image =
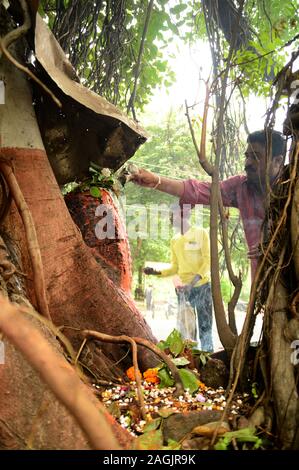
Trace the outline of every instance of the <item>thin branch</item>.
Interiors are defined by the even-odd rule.
[[[229,325],[233,333],[236,335],[238,334],[236,326],[235,317],[234,311],[239,298],[242,287],[242,283],[241,272],[238,277],[234,273],[231,260],[230,251],[228,243],[228,235],[227,218],[225,217],[223,204],[222,199],[220,194],[219,201],[219,207],[220,217],[222,232],[222,238],[226,265],[228,272],[230,280],[234,286],[234,291],[233,295],[228,304],[228,309]]]
[[[186,114],[192,139],[200,164],[209,176],[212,176],[213,172],[213,167],[206,158],[206,150],[205,146],[206,138],[207,126],[207,122],[209,102],[210,89],[208,83],[206,83],[206,90],[204,106],[201,137],[200,148],[198,146],[189,113],[187,104],[187,100],[185,103]]]
[[[241,0],[238,10],[238,16],[235,23],[227,59],[226,66],[221,82],[221,92],[219,106],[219,112],[217,122],[217,130],[215,154],[216,153],[214,170],[212,180],[210,201],[211,207],[210,219],[211,259],[211,266],[213,267],[212,280],[212,288],[215,312],[216,319],[220,324],[220,319],[225,318],[225,313],[221,296],[221,288],[219,272],[218,239],[218,207],[222,208],[221,193],[219,187],[219,168],[224,125],[225,101],[228,76],[231,65],[232,57],[235,49],[236,37],[236,32],[242,13],[245,0]],[[227,326],[226,330],[227,342],[226,349],[232,350],[236,342],[236,336]]]
[[[137,394],[140,407],[141,414],[143,419],[146,420],[146,415],[144,399],[142,390],[141,381],[141,375],[138,364],[137,353],[137,348],[135,340],[128,336],[124,335],[117,336],[117,337],[94,331],[90,330],[83,330],[82,334],[86,340],[87,337],[93,337],[98,339],[104,342],[115,343],[120,343],[127,342],[131,344],[132,350],[132,356],[135,376],[137,388]]]
[[[116,343],[121,343],[128,342],[128,338],[133,340],[137,344],[141,345],[145,347],[153,352],[164,361],[169,368],[175,382],[176,389],[175,396],[181,396],[184,392],[184,388],[177,368],[170,358],[161,350],[151,342],[143,338],[136,337],[130,338],[127,336],[113,336],[98,332],[90,330],[85,330],[81,333],[84,337],[91,336],[105,342]]]
[[[210,220],[211,260],[211,269],[212,289],[215,314],[218,332],[222,343],[226,349],[231,350],[235,343],[235,334],[227,324],[225,312],[221,295],[220,279],[219,274],[218,239],[218,225],[217,221],[218,213],[218,205],[223,208],[220,191],[218,191],[218,197],[212,204],[212,187],[211,189],[211,197],[210,201],[211,211]],[[212,179],[212,186],[216,175],[217,177],[217,185],[219,181],[219,175],[216,171],[216,167],[211,165],[206,158],[206,141],[207,121],[209,102],[210,89],[208,83],[206,83],[206,89],[201,137],[200,148],[198,146],[189,114],[187,104],[185,101],[186,114],[193,142],[198,156],[199,162],[202,167]],[[216,210],[213,212],[213,204]],[[217,282],[217,288],[213,287]],[[227,249],[226,250],[226,256],[228,256]],[[216,254],[213,252],[216,248]]]

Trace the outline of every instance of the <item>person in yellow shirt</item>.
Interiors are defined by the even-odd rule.
[[[171,220],[174,228],[178,233],[172,238],[170,243],[171,255],[171,264],[170,268],[158,272],[152,268],[145,268],[144,273],[148,275],[157,275],[163,277],[172,276],[177,274],[182,282],[182,286],[176,288],[179,303],[183,294],[193,307],[197,315],[199,335],[202,350],[212,352],[213,348],[212,331],[213,315],[210,279],[210,253],[209,234],[205,229],[198,227],[191,227],[189,222],[190,214],[190,206],[188,205],[182,208],[177,204],[175,209],[172,205]]]

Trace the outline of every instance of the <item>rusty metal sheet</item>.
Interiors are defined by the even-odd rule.
[[[127,160],[132,157],[137,149],[147,139],[147,134],[140,126],[107,100],[93,92],[79,83],[75,71],[52,33],[41,17],[37,13],[35,32],[35,53],[38,63],[44,69],[39,73],[40,77],[61,101],[63,106],[61,111],[40,88],[34,85],[36,110],[41,132],[48,155],[57,180],[61,184],[81,178],[86,175],[91,161],[102,167],[117,169]]]

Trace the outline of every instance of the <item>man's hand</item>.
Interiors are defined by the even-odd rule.
[[[138,172],[137,172],[131,175],[130,180],[131,181],[141,186],[147,187],[150,188],[154,188],[157,184],[159,180],[159,176],[147,170],[140,168],[139,167]]]
[[[144,187],[156,189],[180,198],[184,195],[184,181],[171,178],[163,177],[144,169],[138,167],[138,172],[130,175],[130,181]]]
[[[161,273],[161,272],[154,269],[150,267],[147,267],[143,269],[144,274],[149,275],[160,275]]]
[[[176,288],[178,291],[187,295],[190,294],[191,290],[193,286],[190,284],[185,284],[187,285],[179,286]]]
[[[191,288],[195,287],[195,285],[196,285],[198,281],[202,279],[201,275],[197,274],[196,274],[192,280],[190,284]]]

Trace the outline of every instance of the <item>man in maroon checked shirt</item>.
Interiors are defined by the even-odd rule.
[[[220,183],[221,192],[224,206],[239,208],[248,247],[248,256],[251,261],[251,273],[253,278],[256,270],[258,258],[258,246],[261,240],[261,229],[265,214],[266,178],[267,167],[266,156],[267,143],[265,130],[250,133],[247,140],[248,145],[245,154],[245,168],[246,175],[236,175],[225,180]],[[136,183],[142,186],[159,190],[180,198],[180,204],[200,204],[209,205],[211,182],[203,182],[193,179],[183,181],[159,176],[144,169],[140,169],[131,179]],[[285,137],[277,131],[272,131],[272,158],[268,165],[268,171],[270,186],[275,180],[279,174],[283,164],[283,157],[285,150]]]

